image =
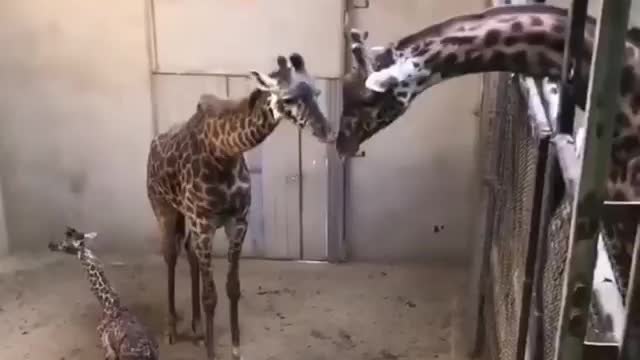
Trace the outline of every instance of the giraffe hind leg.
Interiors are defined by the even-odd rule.
[[[217,295],[213,272],[211,246],[211,242],[214,236],[216,227],[215,221],[203,221],[198,224],[196,231],[190,231],[192,237],[191,244],[196,255],[201,276],[202,288],[201,300],[205,315],[205,346],[208,360],[215,360],[214,335],[214,317],[217,304]]]
[[[248,225],[246,217],[234,219],[228,222],[225,227],[225,231],[228,238],[229,244],[228,258],[229,264],[226,287],[227,295],[229,299],[229,307],[232,344],[232,356],[234,360],[241,360],[240,347],[240,335],[238,313],[238,303],[241,293],[239,275],[239,259],[241,254],[243,242],[247,231]]]
[[[160,227],[162,239],[162,249],[163,255],[167,268],[167,316],[165,334],[164,332],[165,343],[172,344],[177,340],[177,332],[176,328],[177,318],[177,314],[175,304],[175,270],[180,249],[180,242],[185,234],[184,229],[184,216],[174,208],[164,202],[160,203],[156,203],[152,201],[152,206]]]

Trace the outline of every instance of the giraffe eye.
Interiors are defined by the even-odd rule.
[[[295,104],[296,103],[296,99],[291,97],[287,97],[289,98],[284,98],[283,101],[284,104],[290,106]]]

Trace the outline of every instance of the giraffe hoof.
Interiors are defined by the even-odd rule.
[[[173,345],[176,341],[177,336],[175,332],[176,331],[170,331],[170,330],[165,332],[164,337],[165,343],[169,345]]]
[[[192,334],[194,338],[194,339],[198,340],[199,339],[203,339],[204,337],[204,333],[200,322],[196,321],[192,321]]]
[[[242,360],[242,355],[241,357],[240,351],[238,347],[233,347],[232,350],[232,359],[235,360]]]

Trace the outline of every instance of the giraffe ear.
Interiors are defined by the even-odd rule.
[[[86,240],[90,240],[93,239],[97,237],[97,232],[89,232],[91,233],[86,233],[85,232],[84,237]]]
[[[266,74],[261,73],[257,71],[250,71],[249,75],[256,83],[259,89],[265,91],[270,91],[272,92],[278,89],[278,84],[277,80],[270,76]]]

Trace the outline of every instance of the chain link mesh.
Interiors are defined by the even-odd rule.
[[[487,224],[485,236],[491,240],[489,275],[490,289],[493,293],[493,313],[498,348],[494,353],[504,360],[515,359],[522,292],[525,270],[526,251],[528,243],[534,192],[535,187],[538,143],[528,120],[528,111],[527,104],[518,88],[518,84],[509,74],[499,73],[483,74],[483,86],[480,134],[484,144],[482,149],[484,174],[492,190],[489,197],[489,210],[487,214]]]

